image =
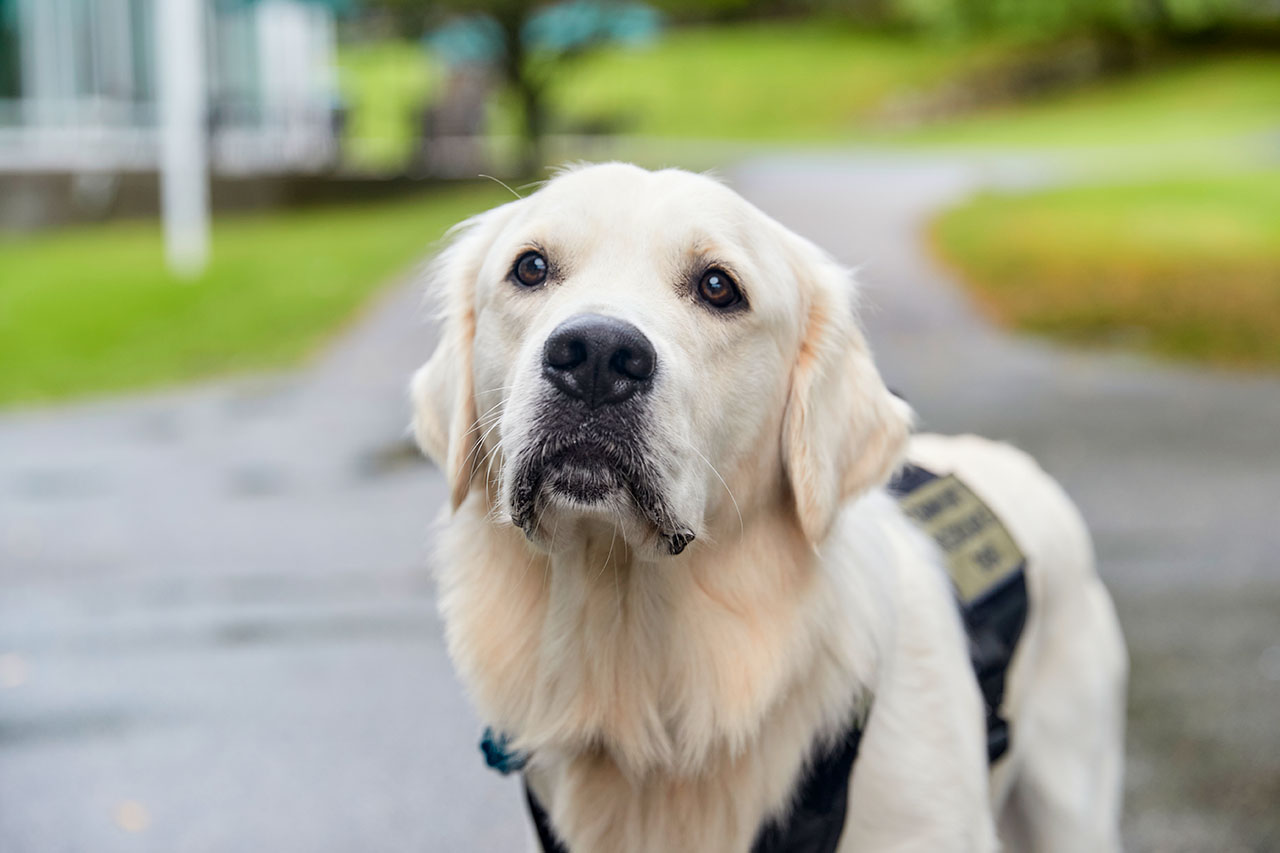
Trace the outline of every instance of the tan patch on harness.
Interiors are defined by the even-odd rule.
[[[953,475],[946,475],[927,482],[898,499],[904,511],[934,539],[944,553],[950,575],[963,602],[969,604],[1024,565],[1024,555],[1001,521],[975,493]]]

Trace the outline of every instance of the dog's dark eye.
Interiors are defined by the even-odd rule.
[[[723,271],[717,268],[711,268],[703,273],[698,285],[698,296],[705,302],[718,309],[728,309],[741,301],[741,295],[734,281]]]
[[[529,251],[520,256],[513,267],[513,275],[517,283],[525,287],[535,287],[541,284],[546,280],[548,273],[548,263],[543,255],[535,251]]]

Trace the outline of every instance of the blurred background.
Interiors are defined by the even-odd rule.
[[[520,844],[525,823],[517,783],[488,773],[475,746],[479,729],[444,655],[427,560],[442,479],[406,441],[403,385],[436,341],[415,270],[452,223],[530,189],[564,161],[615,159],[714,171],[764,210],[859,268],[881,369],[932,430],[979,432],[1023,445],[1066,484],[1087,517],[1132,650],[1125,840],[1132,851],[1280,851],[1280,2],[1270,0],[730,0],[676,3],[377,0],[0,0],[0,851],[493,850]]]

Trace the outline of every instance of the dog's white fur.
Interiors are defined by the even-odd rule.
[[[995,823],[1012,849],[1100,851],[1118,849],[1126,654],[1110,601],[1094,571],[1088,533],[1063,491],[1022,452],[977,438],[909,437],[910,411],[885,389],[856,320],[852,279],[826,255],[711,179],[682,172],[611,164],[568,170],[536,193],[466,222],[437,264],[443,307],[443,341],[412,382],[416,435],[450,480],[453,508],[442,533],[439,560],[440,603],[452,658],[482,716],[532,756],[526,777],[571,851],[746,851],[764,820],[783,814],[813,745],[840,734],[855,713],[869,713],[839,850],[989,850],[996,847]],[[667,556],[659,531],[620,496],[593,506],[548,496],[528,537],[509,522],[511,466],[528,450],[545,384],[539,375],[543,342],[559,322],[586,311],[628,320],[653,341],[660,369],[647,399],[651,428],[646,447],[672,514],[698,536],[681,556]],[[955,471],[999,513],[1028,558],[1031,613],[1012,670],[1004,706],[1013,731],[1011,752],[988,773],[983,711],[951,589],[934,546],[904,516],[882,486],[905,455],[939,472]],[[750,308],[723,317],[695,301],[688,273],[713,263],[735,274]],[[507,278],[514,259],[532,246],[547,254],[558,274],[536,292],[522,291]]]

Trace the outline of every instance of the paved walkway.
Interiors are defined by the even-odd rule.
[[[435,343],[408,284],[373,309],[334,350],[302,372],[0,418],[0,849],[7,851],[398,851],[511,849],[524,837],[517,788],[483,770],[474,746],[477,728],[445,659],[425,563],[429,519],[445,495],[438,474],[405,452],[403,384]],[[751,200],[862,269],[872,307],[867,318],[883,369],[932,429],[975,431],[1012,440],[1035,453],[1081,503],[1096,536],[1105,576],[1117,595],[1135,658],[1128,837],[1133,850],[1273,849],[1280,844],[1280,774],[1274,763],[1280,683],[1280,382],[1158,367],[1134,358],[1072,353],[992,331],[922,253],[916,234],[929,212],[985,183],[1023,180],[1027,171],[953,162],[865,158],[760,160],[741,165],[730,177]]]

